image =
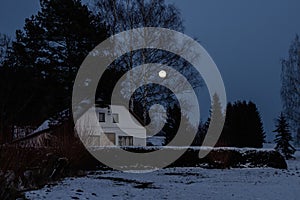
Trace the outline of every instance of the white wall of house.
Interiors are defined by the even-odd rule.
[[[95,111],[89,110],[83,117],[79,119],[75,126],[80,126],[79,130],[83,129],[79,135],[88,135],[88,142],[89,146],[146,146],[146,129],[134,118],[124,106],[118,105],[111,105],[110,109],[97,107]],[[93,121],[93,120],[89,114],[93,114],[93,112],[96,113],[98,122]]]

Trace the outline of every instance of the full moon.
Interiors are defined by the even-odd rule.
[[[166,78],[167,74],[166,71],[162,70],[159,72],[159,77],[162,78]]]

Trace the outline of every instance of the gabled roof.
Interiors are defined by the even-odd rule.
[[[121,106],[125,108],[127,110],[128,110],[127,107],[121,104],[117,105],[110,105],[106,103],[104,103],[103,101],[101,102],[96,103],[95,107],[105,108],[109,108],[108,109],[112,106]],[[138,121],[140,125],[145,126],[144,121],[137,115],[132,111],[129,109],[129,113]]]
[[[11,144],[18,143],[18,142],[33,138],[37,136],[45,133],[49,133],[50,129],[50,128],[46,129],[45,129],[38,132],[34,132],[25,136],[26,137],[19,138],[15,140],[12,141]]]

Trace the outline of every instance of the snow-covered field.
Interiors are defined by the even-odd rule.
[[[88,176],[80,178],[68,178],[52,186],[47,186],[37,191],[31,191],[26,193],[27,199],[126,199],[207,199],[265,200],[280,200],[284,199],[291,200],[300,200],[300,151],[296,153],[296,160],[288,161],[289,170],[281,170],[268,168],[240,169],[232,169],[222,170],[194,168],[171,168],[143,174],[135,174],[112,171],[100,172],[90,172]]]

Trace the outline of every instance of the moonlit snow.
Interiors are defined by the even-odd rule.
[[[88,176],[77,178],[67,178],[60,182],[54,185],[49,185],[37,191],[30,191],[26,193],[26,198],[31,199],[129,199],[213,199],[260,200],[283,200],[281,199],[295,200],[300,198],[300,151],[296,153],[296,160],[287,161],[289,169],[283,170],[268,168],[236,169],[228,169],[224,170],[214,169],[190,168],[174,168],[164,169],[154,172],[142,174],[136,174],[111,171],[103,171],[89,172]]]

